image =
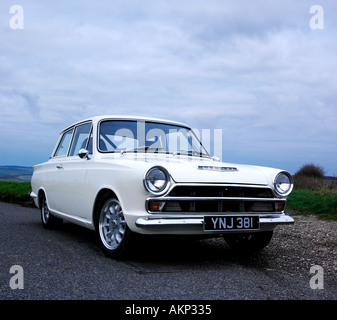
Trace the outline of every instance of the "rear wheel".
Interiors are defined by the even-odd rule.
[[[130,243],[131,242],[132,234],[131,230],[129,229],[125,220],[122,208],[120,202],[114,197],[110,196],[103,199],[96,215],[96,235],[104,253],[109,256],[115,258],[120,258],[125,254]]]
[[[43,194],[41,197],[40,207],[41,213],[41,221],[44,228],[48,229],[52,229],[58,226],[62,223],[62,219],[57,218],[51,214],[47,203],[45,195]]]
[[[229,234],[223,236],[226,242],[230,248],[235,250],[242,251],[252,252],[261,250],[269,244],[271,240],[273,235],[273,231],[266,231],[264,232],[249,233],[235,234]]]

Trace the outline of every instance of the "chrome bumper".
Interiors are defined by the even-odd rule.
[[[39,205],[38,196],[32,191],[29,193],[28,194],[32,199],[34,202],[36,207],[39,208]]]
[[[27,194],[33,199],[36,199],[37,197],[37,195],[32,191]]]
[[[167,228],[170,229],[190,229],[203,230],[204,220],[203,216],[199,217],[163,217],[150,216],[146,217],[141,217],[136,220],[136,226],[140,228],[149,229]],[[288,224],[294,224],[294,219],[288,215],[282,214],[283,215],[271,216],[260,216],[260,231],[269,230],[273,230],[277,225]],[[216,231],[217,233],[221,233],[220,231]],[[238,232],[241,230],[235,230]]]

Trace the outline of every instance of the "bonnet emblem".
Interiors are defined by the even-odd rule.
[[[209,166],[198,166],[198,169],[201,170],[209,170],[213,171],[228,172],[238,171],[238,169],[234,167],[225,167]]]

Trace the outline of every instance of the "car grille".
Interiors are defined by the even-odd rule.
[[[265,188],[244,187],[224,186],[176,186],[170,191],[169,196],[184,197],[188,196],[203,197],[229,197],[258,198],[273,198],[273,194],[270,188]]]
[[[176,185],[165,197],[153,198],[147,199],[147,211],[153,213],[230,213],[279,213],[283,211],[285,206],[285,200],[275,198],[271,189],[263,187],[222,186],[192,186]]]

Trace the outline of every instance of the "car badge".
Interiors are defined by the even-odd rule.
[[[213,171],[228,172],[232,172],[237,171],[239,170],[235,167],[226,167],[210,166],[198,166],[198,169],[201,170],[209,170]]]

